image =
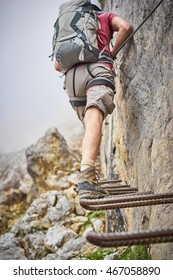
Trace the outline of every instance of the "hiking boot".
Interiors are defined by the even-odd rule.
[[[110,194],[106,191],[99,185],[97,175],[97,170],[93,167],[89,167],[91,168],[86,169],[83,171],[79,171],[77,175],[78,181],[78,190],[79,198],[82,199],[93,199],[102,198],[109,195]]]

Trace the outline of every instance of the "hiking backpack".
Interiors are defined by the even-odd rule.
[[[61,67],[64,72],[76,64],[84,62],[96,62],[102,54],[104,50],[99,51],[98,47],[97,38],[97,32],[99,25],[97,18],[97,7],[92,5],[90,0],[72,0],[64,3],[60,5],[59,10],[59,14],[57,19],[54,25],[53,48],[52,61],[55,56],[58,63]]]

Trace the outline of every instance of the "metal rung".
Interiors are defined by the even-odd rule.
[[[86,236],[87,241],[95,245],[102,247],[114,247],[127,246],[136,245],[149,244],[160,243],[173,242],[173,228],[166,228],[168,229],[150,230],[128,232],[114,233],[102,234],[94,232],[89,232]]]
[[[123,196],[127,194],[131,194],[132,195],[138,192],[134,190],[135,191],[129,191],[131,190],[127,191],[129,190],[125,191],[109,191],[109,196],[112,197],[110,196],[115,196],[119,195]]]
[[[122,195],[131,194],[131,195],[136,193],[138,191],[110,191],[109,194],[110,198],[112,196]]]
[[[135,207],[148,206],[155,205],[168,204],[173,203],[173,198],[167,198],[169,199],[164,198],[166,199],[161,199],[141,201],[137,201],[121,203],[108,204],[96,205],[84,205],[81,203],[80,203],[82,207],[88,210],[94,211],[97,210],[109,210],[123,208],[130,208]]]
[[[160,193],[156,194],[145,192],[147,193],[141,193],[139,192],[134,195],[130,195],[128,196],[124,195],[124,196],[113,197],[109,197],[109,196],[104,198],[96,199],[83,199],[80,201],[84,204],[107,204],[123,202],[127,202],[143,200],[161,199],[164,198],[173,198],[173,192],[165,193]]]
[[[119,183],[123,181],[119,179],[112,180],[102,179],[100,179],[99,182],[101,184],[109,184],[109,183],[111,184],[115,183]]]
[[[118,189],[105,189],[110,193],[114,193],[112,192],[116,193],[121,192],[122,193],[135,192],[139,190],[136,188],[120,188]]]
[[[123,194],[124,195],[120,195],[110,196],[105,199],[113,198],[117,198],[115,199],[119,198],[121,199],[122,198],[133,197],[138,196],[145,195],[145,196],[149,194],[153,194],[153,192],[151,191],[147,191],[149,192],[137,192],[131,193],[131,192]]]
[[[120,208],[124,208],[135,207],[144,206],[155,205],[173,203],[173,193],[161,193],[159,194],[155,194],[139,195],[141,194],[131,196],[127,196],[109,197],[101,199],[82,199],[81,198],[80,203],[82,207],[88,210],[108,210]]]
[[[126,188],[130,188],[130,185],[117,185],[111,184],[113,185],[107,185],[102,187],[107,190],[109,189],[113,189]]]

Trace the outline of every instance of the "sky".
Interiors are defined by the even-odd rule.
[[[52,53],[52,46],[53,26],[58,14],[59,5],[65,1],[59,0],[0,0],[0,36],[1,40],[0,49],[0,153],[7,153],[21,150],[37,142],[39,138],[43,136],[47,130],[52,127],[57,127],[67,140],[78,132],[78,128],[82,127],[74,111],[69,103],[67,94],[63,89],[63,78],[58,72],[54,70],[53,63],[48,56]]]

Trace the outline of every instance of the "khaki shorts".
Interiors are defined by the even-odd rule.
[[[86,111],[89,107],[94,106],[101,110],[104,114],[104,118],[114,110],[115,106],[113,102],[114,94],[114,89],[108,86],[103,84],[99,85],[96,83],[90,87],[88,85],[95,77],[98,81],[100,78],[105,79],[113,84],[114,84],[114,79],[115,75],[113,71],[109,66],[104,63],[90,63],[89,66],[89,72],[86,64],[82,64],[69,70],[65,75],[64,85],[64,89],[69,96],[70,100],[74,97],[80,99],[86,99],[86,105],[80,106],[72,106],[76,112],[80,120],[83,121],[84,116]]]

